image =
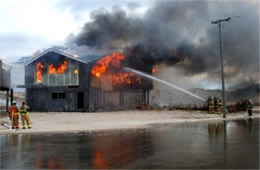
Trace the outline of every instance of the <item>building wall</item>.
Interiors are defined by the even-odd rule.
[[[83,63],[78,62],[78,85],[66,86],[48,86],[43,84],[39,84],[35,83],[35,65],[37,61],[45,60],[40,58],[40,59],[35,61],[31,63],[25,67],[25,77],[26,95],[26,99],[32,111],[46,112],[73,111],[88,111],[89,105],[89,95],[88,97],[89,92],[88,74],[89,70],[88,65]],[[53,93],[65,93],[65,98],[59,99],[53,99]],[[79,107],[78,103],[81,103],[81,106]]]
[[[89,107],[91,112],[96,111],[104,111],[119,110],[130,109],[134,109],[141,104],[148,104],[148,100],[145,95],[148,95],[146,94],[150,92],[148,91],[139,90],[111,91],[102,91],[101,89],[95,88],[90,88],[90,102]]]
[[[1,59],[0,62],[0,90],[3,89],[1,90],[6,90],[10,88],[11,82],[11,70],[9,69],[8,71],[7,67],[6,69],[3,62],[2,61]]]
[[[88,65],[81,63],[79,63],[79,87],[82,88],[88,88],[89,86],[89,75],[90,69]]]
[[[30,107],[30,111],[48,111],[48,102],[49,100],[48,89],[26,89],[26,100],[28,104]]]
[[[55,87],[57,88],[30,88],[26,89],[26,99],[30,108],[31,111],[47,112],[74,111],[88,111],[88,96],[87,89],[73,88]],[[84,94],[84,99],[83,106],[82,108],[78,108],[78,93],[80,93],[83,92]],[[52,93],[65,93],[65,98],[63,99],[53,99],[52,95],[54,94]]]
[[[36,63],[33,63],[25,67],[25,84],[26,86],[30,85],[28,86],[34,85],[34,76],[35,70],[35,66],[34,64]]]

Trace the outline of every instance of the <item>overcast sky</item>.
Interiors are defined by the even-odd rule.
[[[90,21],[90,15],[91,11],[103,8],[110,10],[113,6],[118,5],[125,8],[129,7],[129,3],[134,5],[136,1],[132,0],[0,0],[0,57],[10,62],[17,61],[20,57],[29,55],[40,49],[48,48],[54,45],[63,45],[65,38],[71,33],[77,34],[86,22]],[[141,0],[143,1],[138,1],[140,14],[145,11],[153,0]]]

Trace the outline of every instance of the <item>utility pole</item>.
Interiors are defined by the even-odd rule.
[[[218,24],[219,28],[219,36],[220,50],[221,66],[222,82],[222,93],[223,109],[223,118],[226,118],[226,107],[225,98],[226,100],[225,93],[225,89],[224,74],[223,62],[222,47],[222,42],[221,27],[221,23],[225,21],[228,22],[230,21],[231,17],[230,17],[223,19],[219,19],[215,21],[212,21],[211,24]]]

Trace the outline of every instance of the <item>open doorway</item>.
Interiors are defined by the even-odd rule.
[[[84,92],[78,92],[77,97],[77,108],[79,109],[83,109],[84,107]]]

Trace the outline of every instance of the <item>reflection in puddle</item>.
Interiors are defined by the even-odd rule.
[[[35,169],[82,169],[93,168],[97,169],[126,168],[141,168],[148,169],[155,168],[159,169],[190,168],[215,168],[219,169],[224,168],[242,168],[246,169],[253,168],[259,168],[259,119],[245,119],[247,120],[217,122],[209,123],[191,123],[168,125],[163,125],[151,130],[147,130],[106,133],[82,134],[66,134],[44,135],[17,134],[7,135],[1,135],[1,169],[11,168],[12,169],[27,169],[31,168]]]

